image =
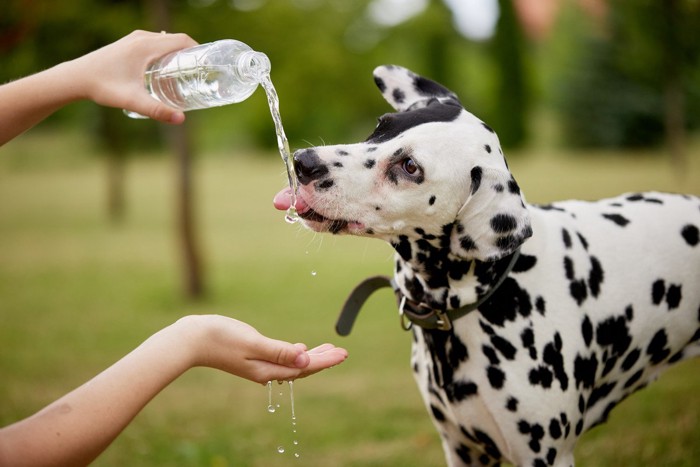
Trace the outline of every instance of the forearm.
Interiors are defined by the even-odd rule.
[[[0,430],[0,465],[86,465],[99,455],[119,434],[150,400],[191,366],[186,346],[178,345],[178,328],[174,325],[154,335],[132,352],[90,381],[28,418]]]
[[[73,62],[66,62],[27,77],[0,86],[0,141],[0,146],[22,133],[53,113],[64,105],[84,98],[84,84],[73,68]]]

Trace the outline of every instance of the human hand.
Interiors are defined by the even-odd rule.
[[[137,30],[117,41],[64,64],[74,69],[69,75],[80,84],[76,89],[82,98],[89,99],[101,105],[126,109],[162,122],[177,124],[182,123],[185,117],[183,112],[168,106],[149,95],[144,86],[144,75],[147,68],[154,60],[168,53],[197,45],[197,42],[185,34],[164,34]]]
[[[219,369],[255,382],[263,384],[272,380],[291,380],[308,376],[343,362],[348,355],[346,350],[330,344],[324,344],[310,350],[303,344],[296,344],[268,338],[246,323],[230,318],[218,315],[192,315],[181,319],[171,326],[181,341],[189,348],[190,366],[203,366]]]

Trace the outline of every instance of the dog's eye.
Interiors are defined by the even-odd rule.
[[[402,163],[402,167],[405,172],[410,175],[414,175],[419,169],[419,167],[412,158],[406,158]]]

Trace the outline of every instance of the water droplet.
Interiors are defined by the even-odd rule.
[[[285,217],[285,221],[290,224],[298,223],[299,219],[299,215],[294,207],[290,207],[287,211]]]
[[[315,271],[311,271],[311,275],[314,276],[318,275],[317,274],[317,272]]]
[[[268,405],[267,410],[270,413],[274,413],[276,410],[276,408],[272,405]]]
[[[298,440],[294,440],[293,443],[294,445],[298,445],[299,444]]]
[[[277,448],[277,452],[281,454],[285,452],[285,450],[283,446],[278,446]]]
[[[295,458],[299,458],[300,457],[299,453],[296,453],[294,454]]]

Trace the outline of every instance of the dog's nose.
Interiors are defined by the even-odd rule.
[[[313,181],[318,179],[328,174],[329,171],[327,166],[323,162],[315,150],[311,149],[303,149],[295,152],[294,157],[294,165],[298,180],[302,185],[306,185]]]

